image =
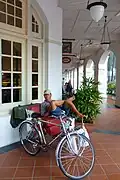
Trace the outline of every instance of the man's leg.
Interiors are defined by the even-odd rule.
[[[69,100],[65,100],[65,105],[70,107],[70,109],[74,112],[80,117],[84,117],[85,116],[78,111],[73,103],[71,98],[67,99]]]
[[[51,110],[55,110],[57,107],[61,107],[64,103],[66,101],[62,100],[53,100],[51,103]]]

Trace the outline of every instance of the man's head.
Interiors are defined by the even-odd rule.
[[[47,88],[44,92],[44,97],[46,101],[51,101],[51,97],[52,95],[50,90],[48,89]]]

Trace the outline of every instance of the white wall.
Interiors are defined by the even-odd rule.
[[[58,44],[49,43],[49,52],[48,59],[49,57],[48,66],[48,87],[51,91],[53,96],[53,99],[61,99],[62,93],[62,59],[61,61],[62,57],[62,51],[61,46],[57,45]]]
[[[54,99],[61,99],[62,95],[62,9],[58,7],[57,6],[57,0],[37,0],[45,14],[47,18],[49,24],[49,28],[48,35],[49,33],[48,46],[48,53],[49,51],[48,58],[48,88],[51,89],[53,96]]]
[[[49,25],[48,34],[48,39],[46,39],[46,41],[48,44],[48,72],[46,72],[48,75],[48,81],[46,84],[46,86],[52,90],[53,96],[56,99],[61,98],[62,92],[62,11],[61,9],[57,7],[57,0],[36,0],[39,2],[40,6],[48,20],[48,27]],[[0,128],[1,126],[0,133],[0,147],[2,147],[18,141],[19,141],[18,129],[13,129],[10,125],[10,115],[0,116]]]
[[[0,147],[2,147],[18,141],[19,141],[19,136],[18,131],[19,133],[18,128],[14,129],[10,126],[10,115],[6,115],[8,116],[4,116],[0,117],[0,128],[1,126],[0,133]]]

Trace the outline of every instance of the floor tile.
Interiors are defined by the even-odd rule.
[[[17,168],[15,175],[15,178],[23,178],[32,177],[33,169],[32,167],[28,167],[24,168]]]
[[[36,159],[36,163],[35,166],[50,166],[50,157],[39,157]]]
[[[14,175],[16,169],[14,168],[0,168],[0,178],[12,178]]]
[[[111,174],[116,173],[120,173],[120,169],[116,166],[118,165],[101,165],[108,176],[108,174]]]
[[[41,177],[37,178],[33,178],[32,180],[51,180],[51,178],[49,177],[45,178],[47,177]],[[52,178],[52,180],[53,180],[53,179]]]
[[[2,165],[2,167],[16,167],[20,159],[20,157],[18,156],[12,157],[14,156],[8,156],[4,161]]]
[[[118,174],[114,174],[108,175],[108,179],[111,180],[120,180],[120,173]]]
[[[97,157],[97,162],[100,164],[104,164],[102,165],[106,164],[110,164],[108,165],[113,164],[114,164],[114,163],[111,158],[107,155],[105,156],[101,156]]]
[[[27,167],[25,166],[30,167],[28,166],[33,167],[34,166],[35,160],[33,159],[21,159],[19,163],[19,166],[17,167]]]
[[[40,176],[46,177],[50,177],[50,167],[35,167],[34,172],[33,178],[34,177],[42,177]]]
[[[6,154],[0,154],[0,167],[1,167],[3,163],[7,156],[7,152]]]
[[[15,158],[21,157],[22,152],[18,149],[8,152],[8,157],[12,157],[11,156]]]
[[[28,177],[30,178],[15,178],[11,180],[33,180],[32,177]],[[5,180],[6,180],[6,179],[5,178]]]
[[[107,154],[105,150],[95,150],[95,153],[96,157],[101,156],[99,157],[103,156],[106,156]]]
[[[68,178],[66,177],[52,177],[52,180],[68,180]]]
[[[54,177],[58,176],[56,177],[62,177],[60,176],[64,177],[64,175],[58,167],[52,167],[52,175],[53,177],[56,176]]]
[[[91,177],[93,175],[103,175],[104,173],[104,172],[100,165],[94,165],[93,169],[91,173]]]
[[[13,180],[13,178],[5,178],[4,180],[9,180]],[[4,179],[3,178],[1,179],[0,177],[0,180],[2,180]]]
[[[108,180],[107,176],[105,175],[99,175],[97,176],[93,176],[89,177],[89,180]]]
[[[111,157],[115,163],[118,163],[116,164],[120,163],[120,155],[113,153],[115,154],[111,155]]]
[[[53,166],[57,166],[57,163],[55,157],[52,157],[51,160],[51,165]]]

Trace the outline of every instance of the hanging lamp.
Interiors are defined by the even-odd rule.
[[[107,25],[107,16],[105,16],[105,20],[104,24],[102,37],[101,42],[102,49],[107,50],[108,50],[109,46],[111,43],[110,36]]]
[[[83,44],[81,44],[80,49],[80,55],[77,56],[77,58],[82,66],[82,64],[83,64],[85,59],[84,56],[83,48]]]
[[[100,0],[100,2],[96,2],[90,3],[90,0],[88,0],[87,7],[87,8],[90,12],[92,19],[96,22],[97,22],[103,17],[105,9],[107,8],[107,4],[104,2],[102,1],[104,0]]]

